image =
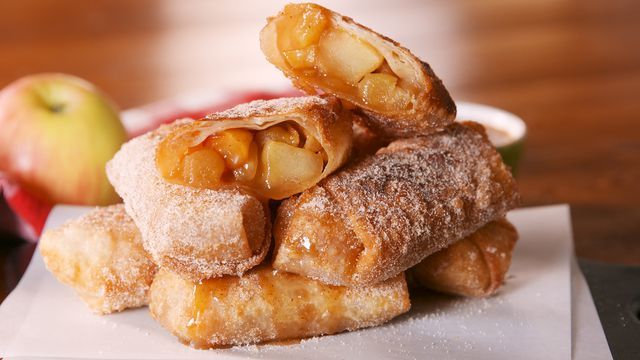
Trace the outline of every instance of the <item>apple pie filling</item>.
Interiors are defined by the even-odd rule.
[[[262,130],[238,128],[223,130],[207,137],[202,142],[198,122],[186,124],[184,128],[173,132],[159,144],[156,159],[157,166],[163,178],[170,182],[199,188],[215,189],[225,186],[239,185],[267,198],[282,198],[302,191],[314,184],[320,177],[327,161],[327,154],[318,140],[292,121],[285,121]]]
[[[364,39],[345,29],[334,25],[330,13],[325,9],[313,4],[289,4],[276,20],[277,47],[283,58],[296,76],[305,79],[305,82],[315,84],[352,102],[380,112],[406,110],[411,108],[417,91],[410,81],[405,81],[394,71],[381,52]]]

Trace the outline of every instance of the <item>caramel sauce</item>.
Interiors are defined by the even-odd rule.
[[[206,342],[209,336],[207,329],[215,329],[224,327],[223,318],[211,315],[216,314],[216,303],[220,302],[224,302],[228,295],[230,289],[235,283],[235,277],[226,276],[224,277],[216,278],[202,281],[193,285],[193,308],[192,315],[186,327],[190,338]]]

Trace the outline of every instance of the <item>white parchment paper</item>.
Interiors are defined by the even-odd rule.
[[[40,256],[36,253],[22,281],[0,307],[0,357],[15,359],[38,358],[76,359],[234,359],[242,358],[269,359],[426,359],[611,359],[610,353],[587,286],[573,259],[569,206],[555,206],[515,210],[508,215],[520,234],[507,283],[496,296],[488,299],[462,299],[424,293],[412,298],[412,308],[410,312],[381,327],[305,340],[297,344],[250,346],[219,350],[194,350],[183,345],[151,319],[146,308],[104,316],[93,315],[70,289],[58,283],[46,270]],[[80,207],[55,207],[46,225],[51,228],[88,210]]]

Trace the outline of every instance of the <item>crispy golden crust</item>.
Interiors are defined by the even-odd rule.
[[[186,344],[200,348],[206,348],[255,343],[337,333],[381,324],[409,310],[410,305],[406,283],[403,274],[373,286],[360,288],[334,287],[302,276],[277,271],[265,264],[253,269],[241,277],[230,276],[209,280],[197,285],[165,270],[160,271],[153,283],[150,295],[150,310],[153,317]]]
[[[200,189],[169,183],[163,179],[156,168],[155,151],[158,144],[173,128],[191,120],[184,120],[163,127],[134,139],[123,145],[121,149],[107,165],[107,176],[124,201],[126,210],[141,231],[144,246],[156,263],[193,280],[199,280],[227,274],[241,274],[261,262],[269,249],[271,238],[270,230],[271,224],[268,207],[255,197],[236,189],[214,190]]]
[[[148,291],[156,271],[156,266],[143,248],[140,234],[130,217],[126,214],[122,205],[116,205],[95,209],[81,218],[69,221],[57,228],[46,231],[42,236],[39,247],[46,266],[60,282],[72,287],[91,309],[98,314],[106,314],[134,307],[145,306],[148,302]]]
[[[429,256],[408,271],[414,282],[427,288],[447,293],[465,296],[485,297],[494,294],[502,284],[509,267],[513,250],[518,237],[516,229],[505,218],[489,223],[472,234],[442,250]]]
[[[301,195],[284,201],[278,212],[274,227],[276,245],[274,267],[280,270],[306,275],[334,285],[360,286],[375,283],[396,275],[421,261],[427,256],[470,234],[488,222],[504,217],[506,212],[517,204],[518,198],[515,181],[481,127],[473,124],[452,124],[444,131],[425,137],[399,140],[380,150],[376,154],[326,179]]]
[[[309,94],[329,93],[342,99],[346,99],[357,105],[357,110],[364,114],[369,126],[389,138],[400,138],[419,135],[425,135],[442,129],[455,120],[456,112],[455,104],[442,82],[427,63],[422,61],[398,43],[354,21],[350,18],[314,4],[331,14],[332,25],[347,31],[366,41],[380,52],[391,67],[402,80],[413,84],[419,91],[415,94],[415,98],[412,102],[413,106],[406,110],[397,110],[381,111],[374,108],[363,101],[356,100],[351,95],[322,86],[290,67],[282,56],[278,47],[278,30],[276,25],[283,13],[268,19],[268,23],[262,30],[260,36],[261,48],[267,59],[284,73],[292,81],[295,86]]]

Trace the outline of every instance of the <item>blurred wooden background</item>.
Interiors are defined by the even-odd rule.
[[[485,103],[510,110],[526,120],[529,131],[519,179],[525,206],[567,202],[571,204],[577,254],[590,259],[640,265],[640,37],[640,1],[554,0],[497,0],[471,1],[367,0],[363,1],[318,1],[399,41],[433,66],[455,99]],[[286,84],[281,74],[263,59],[257,38],[265,17],[276,13],[286,1],[105,1],[20,1],[3,1],[0,7],[0,88],[26,74],[49,71],[72,73],[95,83],[125,108],[181,94],[217,88],[250,89]],[[15,256],[22,249],[0,238],[0,275],[6,279],[17,277]]]

